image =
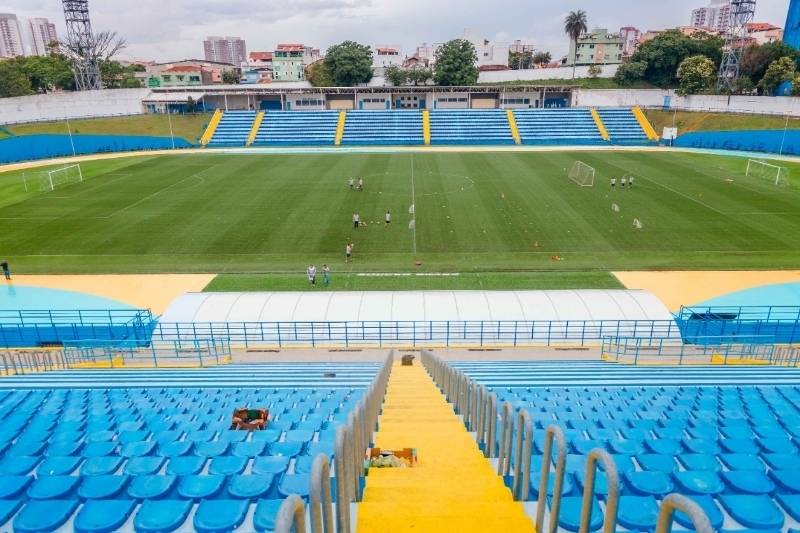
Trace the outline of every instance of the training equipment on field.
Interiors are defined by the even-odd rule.
[[[641,222],[638,218],[635,218],[633,221],[633,227],[637,229],[642,229],[643,227],[642,223]]]
[[[411,205],[409,208],[408,213],[413,215],[415,212],[415,206],[416,205],[412,204]]]
[[[613,212],[619,212],[620,210],[620,209],[618,205],[619,204],[613,203],[611,208]]]
[[[583,187],[589,187],[593,186],[595,174],[595,169],[589,165],[577,160],[568,173],[568,177],[577,184]]]
[[[81,168],[79,164],[76,164],[49,171],[45,171],[40,174],[39,181],[39,191],[51,191],[56,188],[66,186],[71,184],[83,182],[83,177]]]
[[[408,226],[410,230],[414,230],[415,228],[415,220],[413,219],[409,222],[409,226]]]
[[[761,178],[779,186],[788,186],[788,168],[758,160],[749,159],[746,171],[746,176],[751,177],[756,177]]]

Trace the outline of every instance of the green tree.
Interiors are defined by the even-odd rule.
[[[586,12],[582,10],[571,11],[564,20],[564,31],[569,37],[573,43],[576,55],[577,57],[577,42],[580,36],[588,30],[588,21]],[[577,61],[576,56],[573,60],[573,67],[572,78],[575,79],[575,72]]]
[[[406,70],[406,77],[409,82],[416,86],[419,85],[424,85],[428,83],[433,77],[434,73],[430,68],[424,67],[414,67]]]
[[[588,67],[588,73],[589,77],[593,78],[597,78],[602,72],[602,67],[601,65],[597,65],[595,64]]]
[[[532,58],[534,58],[533,53],[529,51],[523,52],[510,52],[509,55],[508,66],[514,70],[531,69],[534,63]]]
[[[114,60],[105,60],[100,63],[100,68],[102,83],[104,88],[114,89],[115,88],[120,88],[124,79],[124,74],[125,70],[119,62]]]
[[[434,80],[438,85],[451,86],[464,86],[473,85],[478,81],[477,55],[474,47],[471,42],[463,39],[455,39],[442,44],[436,51],[436,66],[434,74]]]
[[[408,80],[408,71],[400,66],[395,65],[391,65],[384,70],[385,78],[394,86],[400,86],[405,84]]]
[[[33,93],[33,89],[29,79],[18,65],[16,61],[12,59],[0,62],[0,97],[12,97],[29,95]]]
[[[770,64],[781,57],[789,57],[797,62],[800,58],[800,52],[787,44],[782,42],[773,42],[760,45],[755,44],[747,47],[743,52],[740,67],[740,71],[741,75],[749,78],[754,85],[759,83],[764,76]]]
[[[664,87],[673,87],[677,85],[677,68],[686,58],[697,55],[702,55],[708,57],[716,67],[720,64],[722,53],[723,41],[720,37],[696,34],[690,37],[683,34],[678,30],[669,30],[660,34],[653,39],[641,44],[632,57],[630,62],[640,62],[646,64],[646,70],[642,78],[657,86]]]
[[[794,80],[796,71],[796,62],[790,57],[782,57],[772,62],[767,69],[763,77],[759,83],[759,87],[764,95],[772,95],[777,87],[782,83],[786,81]]]
[[[338,86],[354,86],[358,84],[368,83],[371,79],[373,74],[372,67],[372,51],[370,47],[349,40],[328,48],[326,56],[324,60],[331,73],[334,83]]]
[[[236,70],[224,70],[222,73],[222,80],[223,84],[239,84],[241,80],[239,75]]]
[[[548,64],[552,61],[552,57],[550,52],[545,51],[541,51],[535,53],[533,57],[533,64],[541,66]]]
[[[306,79],[315,87],[329,87],[334,85],[333,77],[327,65],[323,59],[310,64],[306,72]]]
[[[644,79],[647,69],[647,63],[643,61],[631,61],[633,62],[624,63],[619,66],[615,74],[614,79],[618,85],[625,87],[631,86],[636,82]]]
[[[714,82],[715,78],[715,67],[713,62],[705,56],[701,55],[696,55],[684,59],[677,71],[677,76],[679,80],[678,94],[682,95],[695,94],[708,90]]]

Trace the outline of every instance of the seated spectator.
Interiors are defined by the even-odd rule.
[[[232,418],[231,429],[238,430],[263,430],[267,427],[269,413],[267,409],[258,409],[238,408],[234,410]]]

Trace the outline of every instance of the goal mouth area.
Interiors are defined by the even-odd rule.
[[[581,161],[576,161],[568,172],[568,178],[581,187],[592,187],[594,184],[594,180],[596,172],[593,167]]]

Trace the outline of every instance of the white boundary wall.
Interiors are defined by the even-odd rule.
[[[513,81],[528,81],[562,79],[566,80],[564,84],[569,84],[573,71],[572,67],[561,67],[557,68],[548,68],[481,72],[479,75],[479,83],[495,83]],[[603,78],[612,78],[616,73],[618,65],[614,64],[612,65],[600,65],[603,71],[596,77]],[[590,66],[578,66],[575,70],[575,78],[586,78],[590,77],[588,70]]]
[[[151,92],[148,88],[140,89],[125,89],[54,93],[8,98],[0,98],[0,124],[7,124],[81,118],[88,118],[121,115],[141,114],[145,111],[141,101]]]
[[[636,106],[658,108],[664,108],[666,96],[670,98],[669,109],[696,111],[783,115],[800,116],[800,97],[743,96],[703,95],[678,96],[673,90],[650,90],[596,90],[578,89],[573,94],[573,105],[585,107],[625,107]]]

